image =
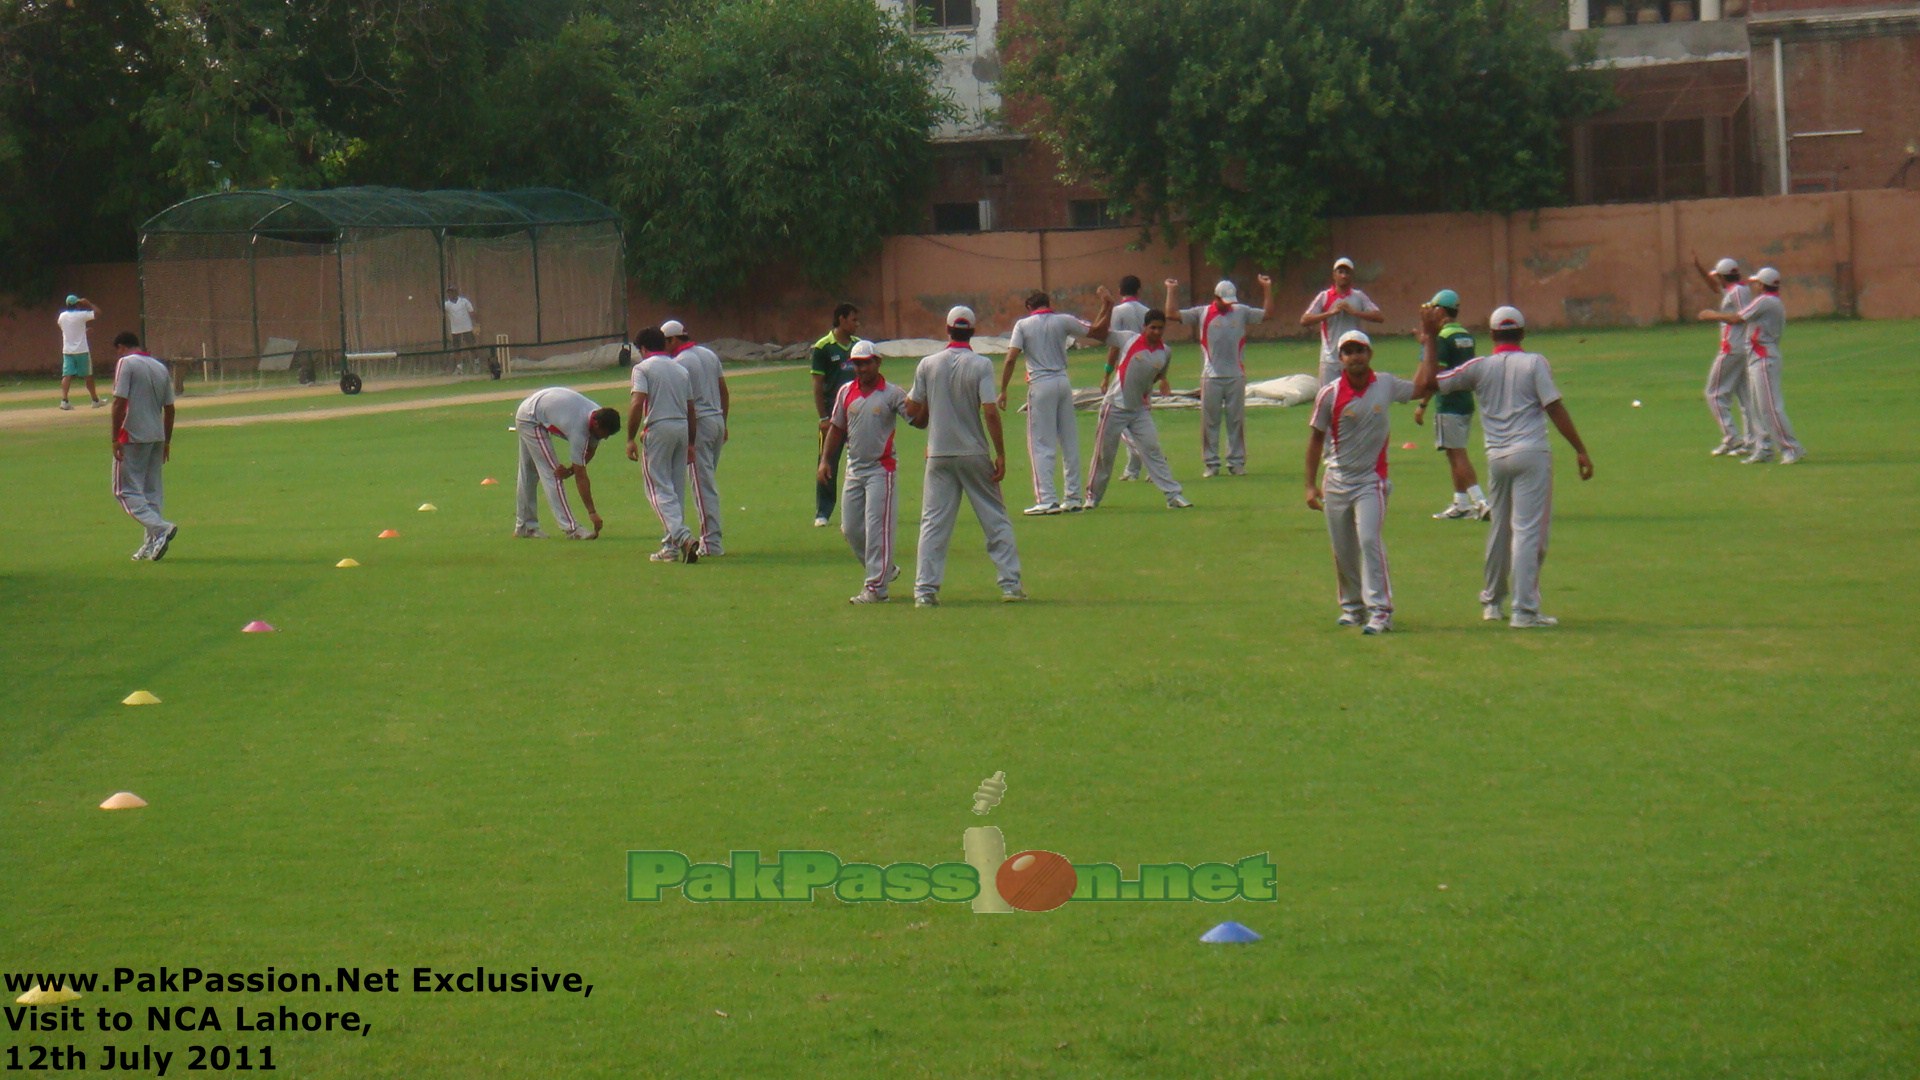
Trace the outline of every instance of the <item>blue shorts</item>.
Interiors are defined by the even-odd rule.
[[[91,376],[91,358],[90,353],[63,353],[62,372],[63,377],[84,377]]]

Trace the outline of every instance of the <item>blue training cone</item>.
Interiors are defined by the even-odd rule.
[[[1217,925],[1201,936],[1200,940],[1204,943],[1253,943],[1261,940],[1261,935],[1240,923],[1232,920]]]

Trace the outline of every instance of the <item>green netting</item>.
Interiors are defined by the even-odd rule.
[[[174,361],[193,361],[196,375],[222,387],[286,381],[328,381],[350,369],[370,379],[401,375],[466,375],[523,362],[592,363],[607,352],[596,347],[625,337],[625,283],[622,235],[614,212],[589,198],[555,189],[413,192],[386,188],[349,188],[324,191],[228,191],[187,200],[153,217],[141,229],[141,266],[146,335],[150,352]],[[441,300],[450,285],[471,301],[476,313],[475,333],[466,339],[451,334]]]

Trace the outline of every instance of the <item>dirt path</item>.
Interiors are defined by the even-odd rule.
[[[534,391],[533,387],[466,393],[386,402],[361,400],[379,392],[371,390],[355,398],[345,397],[334,385],[233,395],[179,397],[176,428],[232,427],[277,422],[307,422],[355,416],[425,410],[476,404],[518,401]],[[43,429],[64,425],[95,426],[102,424],[108,410],[93,410],[83,404],[70,413],[52,409],[0,411],[0,430]],[[299,399],[309,397],[321,400],[329,398],[343,403],[328,408],[195,419],[187,415],[191,410],[250,401]],[[573,386],[583,393],[624,389],[630,384],[625,379]],[[726,375],[730,379],[796,369],[790,366],[731,370]],[[382,390],[403,389],[400,385],[389,383]]]

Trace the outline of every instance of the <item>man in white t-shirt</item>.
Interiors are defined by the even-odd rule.
[[[1049,294],[1036,291],[1025,299],[1029,314],[1015,323],[1000,377],[996,405],[1003,414],[1007,407],[1007,391],[1016,363],[1025,355],[1027,390],[1027,433],[1035,504],[1022,512],[1028,516],[1049,515],[1081,509],[1079,440],[1066,352],[1076,337],[1104,342],[1109,328],[1113,300],[1104,285],[1098,288],[1102,308],[1092,322],[1052,310]],[[1064,502],[1056,486],[1056,463],[1064,476]]]
[[[464,363],[466,359],[478,357],[476,326],[477,317],[471,300],[463,296],[457,287],[448,287],[443,305],[451,354]],[[487,365],[493,377],[497,379],[502,375],[497,362],[490,361]]]
[[[62,336],[63,352],[60,409],[70,411],[72,407],[69,399],[70,387],[74,378],[82,377],[95,409],[106,404],[97,392],[91,364],[90,346],[86,325],[98,316],[98,309],[91,301],[77,295],[67,295],[65,309],[56,318]]]

